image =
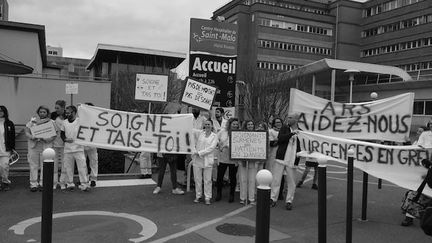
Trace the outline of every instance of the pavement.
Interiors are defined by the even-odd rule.
[[[161,193],[157,195],[152,194],[155,184],[152,179],[138,179],[132,176],[101,176],[97,186],[89,192],[83,192],[76,190],[72,192],[54,191],[53,212],[52,242],[77,243],[98,242],[109,243],[114,242],[229,242],[255,242],[255,226],[256,206],[239,204],[238,192],[234,203],[228,203],[228,188],[224,188],[223,199],[219,202],[213,202],[210,206],[193,203],[194,192],[189,192],[184,195],[172,195],[170,186],[169,175],[166,175]],[[389,242],[396,243],[417,242],[432,242],[432,238],[424,234],[420,228],[418,219],[411,227],[401,227],[400,223],[404,216],[400,210],[402,196],[406,190],[384,181],[381,189],[377,188],[377,179],[369,176],[367,221],[361,221],[362,172],[355,170],[352,242]],[[7,192],[0,192],[0,202],[2,210],[0,220],[0,242],[10,243],[19,242],[41,242],[41,223],[42,193],[28,191],[28,177],[21,175],[12,176],[11,190]],[[310,179],[302,187],[297,189],[292,211],[286,211],[283,201],[278,201],[277,206],[270,209],[270,242],[313,243],[318,242],[317,191],[311,189]],[[327,191],[327,242],[333,243],[346,242],[346,176],[344,167],[337,164],[328,166]],[[154,173],[153,180],[158,177]]]

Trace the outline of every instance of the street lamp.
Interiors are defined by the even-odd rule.
[[[355,74],[360,73],[360,71],[355,69],[348,69],[343,72],[349,74],[350,87],[350,91],[349,102],[352,103],[352,93],[354,77]]]

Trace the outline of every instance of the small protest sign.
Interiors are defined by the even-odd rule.
[[[136,74],[136,81],[135,100],[143,100],[157,102],[166,102],[167,100],[168,80],[168,76],[164,75],[142,74]]]
[[[78,94],[78,83],[66,83],[65,89],[65,93],[68,94]]]
[[[37,138],[51,138],[55,136],[56,136],[56,130],[52,121],[51,121],[38,125],[32,126],[30,129],[32,135]]]
[[[206,110],[210,110],[214,100],[217,88],[197,81],[190,78],[187,78],[181,101],[186,104],[200,108]]]
[[[144,151],[156,153],[165,153],[190,154],[194,145],[192,130],[193,122],[193,114],[145,114],[112,110],[93,106],[81,105],[78,109],[78,116],[80,116],[78,133],[76,139],[76,143],[87,146],[116,150],[140,152]]]
[[[267,160],[267,153],[268,135],[266,131],[231,131],[230,136],[230,159],[247,160]]]

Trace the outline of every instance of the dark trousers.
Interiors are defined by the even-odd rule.
[[[164,156],[163,158],[159,159],[159,168],[158,181],[157,186],[160,187],[161,187],[163,182],[164,176],[166,169],[167,164],[169,164],[170,169],[170,173],[171,181],[173,189],[176,189],[177,187],[177,161],[175,158],[171,157],[166,157]]]
[[[233,164],[219,163],[217,171],[217,179],[216,184],[218,192],[219,193],[221,192],[223,185],[223,179],[227,168],[229,168],[229,173],[230,189],[230,193],[234,193],[237,181],[236,180],[236,176],[238,168],[235,164]]]

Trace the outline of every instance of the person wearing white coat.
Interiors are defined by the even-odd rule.
[[[214,163],[215,157],[214,153],[217,145],[218,141],[217,135],[213,132],[213,122],[209,119],[204,122],[204,131],[194,130],[195,140],[195,150],[192,156],[193,162],[193,170],[194,174],[195,186],[196,197],[194,201],[195,203],[199,202],[202,196],[202,185],[204,181],[204,190],[205,204],[210,205],[210,200],[212,197],[212,168]]]

